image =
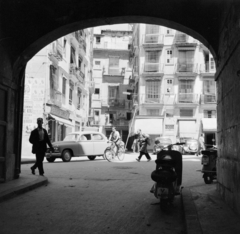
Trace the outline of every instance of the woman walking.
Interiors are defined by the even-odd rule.
[[[138,158],[135,159],[139,162],[140,162],[142,156],[145,155],[148,160],[148,163],[151,159],[151,158],[149,154],[148,153],[147,149],[147,145],[150,145],[149,136],[146,134],[142,134],[142,138],[140,140],[140,154]]]

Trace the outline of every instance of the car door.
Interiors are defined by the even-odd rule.
[[[80,135],[78,143],[78,148],[79,156],[85,156],[94,155],[93,149],[94,147],[91,134],[87,133],[84,133]]]
[[[94,155],[103,155],[105,150],[108,146],[107,140],[102,134],[98,133],[92,133],[93,146]]]

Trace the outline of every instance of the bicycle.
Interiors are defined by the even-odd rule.
[[[109,161],[110,162],[114,160],[116,156],[117,156],[120,161],[122,161],[124,159],[125,155],[125,151],[124,142],[120,140],[119,144],[118,142],[118,147],[117,144],[115,142],[111,141],[108,142],[111,142],[111,145],[105,149],[104,154],[105,159]],[[115,151],[115,147],[119,148],[118,149],[117,152]]]

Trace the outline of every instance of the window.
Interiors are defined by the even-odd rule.
[[[147,109],[147,115],[154,116],[159,116],[159,109]]]
[[[92,140],[103,140],[103,136],[99,134],[92,134]]]
[[[71,51],[70,58],[70,62],[71,64],[75,64],[76,66],[76,59],[75,50],[71,45]]]
[[[78,87],[77,100],[78,100],[77,109],[80,110],[81,104],[81,94],[82,96],[81,92],[82,93],[80,89]]]
[[[193,81],[191,80],[180,80],[179,93],[193,93]]]
[[[101,42],[101,37],[96,37],[96,44],[100,44]]]
[[[78,66],[81,71],[82,60],[80,57],[78,60]]]
[[[165,130],[170,131],[174,131],[174,125],[165,125]]]
[[[210,68],[211,70],[215,70],[215,63],[213,58],[211,56],[210,61]]]
[[[181,72],[191,72],[193,71],[194,63],[194,51],[179,51],[178,67],[178,71]]]
[[[204,80],[203,83],[203,93],[206,94],[215,94],[216,92],[216,88],[215,81],[213,80]]]
[[[131,120],[132,113],[131,112],[127,112],[127,120]]]
[[[157,51],[147,51],[146,54],[146,63],[158,63],[159,61],[159,52]]]
[[[99,119],[100,111],[98,110],[94,110],[94,122],[95,124],[99,124],[100,118]]]
[[[95,61],[95,66],[99,66],[98,67],[101,65],[101,61]]]
[[[173,63],[172,52],[172,50],[166,50],[166,63],[168,64]]]
[[[146,83],[146,99],[158,99],[160,96],[160,80],[147,80]]]
[[[66,82],[67,82],[66,78],[63,77],[62,88],[62,95],[65,96],[66,94]]]
[[[109,87],[109,98],[112,99],[116,99],[117,97],[118,92],[118,88],[116,87]]]
[[[63,53],[65,57],[66,55],[66,45],[67,41],[64,37],[63,46]]]
[[[83,141],[91,140],[91,135],[89,134],[83,134],[82,136],[81,134],[80,140]]]
[[[72,97],[73,91],[71,87],[69,89],[69,105],[72,105]]]
[[[216,118],[216,111],[214,110],[205,110],[204,113],[204,118]]]
[[[95,90],[94,94],[100,94],[100,89],[99,88],[95,88]]]
[[[180,117],[193,117],[193,109],[180,109]]]

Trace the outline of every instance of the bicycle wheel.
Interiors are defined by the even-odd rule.
[[[115,157],[115,152],[110,149],[106,149],[104,153],[104,155],[105,159],[107,159],[110,163]]]
[[[123,160],[125,156],[125,152],[124,148],[120,147],[118,151],[118,152],[117,156],[120,161],[122,161]]]

